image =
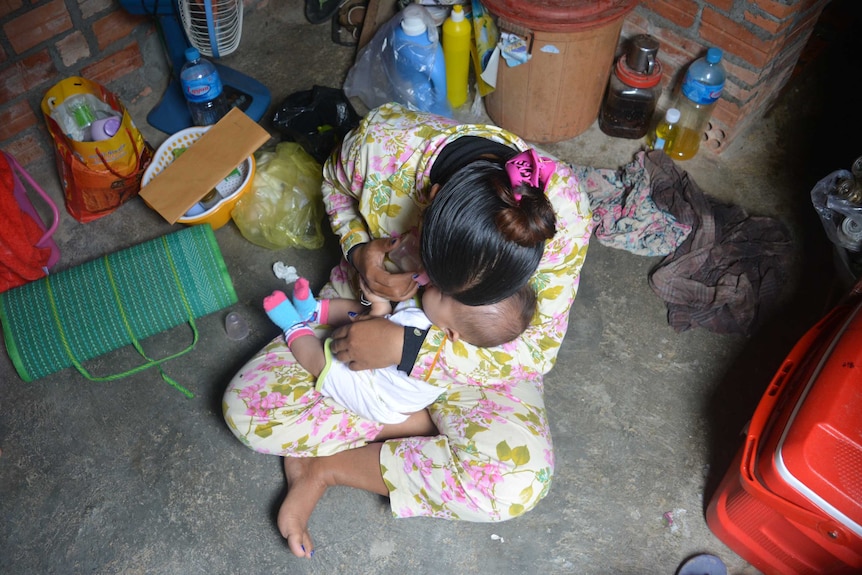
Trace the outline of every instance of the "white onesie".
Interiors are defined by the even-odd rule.
[[[326,365],[317,380],[316,389],[324,395],[361,416],[380,423],[391,424],[403,422],[410,413],[423,409],[435,401],[443,391],[438,387],[412,377],[392,366],[384,368],[353,371],[347,365],[332,357],[327,339],[325,346]],[[399,325],[427,330],[432,324],[414,299],[398,303],[388,318]]]

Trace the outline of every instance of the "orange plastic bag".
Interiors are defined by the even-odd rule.
[[[143,174],[154,154],[154,149],[144,138],[124,106],[114,94],[99,84],[81,77],[69,77],[59,82],[46,92],[41,103],[41,108],[54,143],[55,157],[64,192],[66,209],[79,222],[85,223],[112,213],[121,205],[139,193]],[[122,120],[115,134],[99,141],[83,141],[73,138],[66,125],[61,126],[59,110],[65,101],[75,96],[90,94]]]

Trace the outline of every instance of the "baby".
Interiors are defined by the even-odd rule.
[[[295,285],[292,303],[282,291],[276,291],[264,299],[264,309],[271,320],[283,330],[288,345],[299,364],[317,379],[316,390],[363,417],[384,424],[404,422],[409,415],[430,405],[443,392],[440,388],[411,377],[393,365],[386,368],[355,371],[331,356],[328,339],[325,343],[315,336],[309,324],[342,325],[367,309],[359,301],[347,299],[315,300],[309,289],[307,280],[300,278]],[[427,330],[432,324],[442,330],[452,342],[463,340],[477,347],[494,347],[512,341],[527,329],[535,313],[537,300],[534,290],[528,284],[511,296],[497,303],[481,306],[467,306],[444,294],[432,284],[423,290],[420,306],[416,298],[397,304],[393,310],[390,302],[379,297],[366,295],[371,304],[368,314],[385,317],[400,325]]]

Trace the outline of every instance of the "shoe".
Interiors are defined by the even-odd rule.
[[[345,0],[337,10],[337,14],[332,17],[332,41],[337,44],[343,46],[353,46],[357,45],[360,37],[367,10],[368,0]]]
[[[305,0],[305,15],[308,21],[312,24],[319,24],[324,22],[332,17],[345,0]]]

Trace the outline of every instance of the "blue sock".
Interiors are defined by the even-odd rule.
[[[314,315],[318,310],[318,302],[311,292],[307,279],[300,278],[295,282],[292,299],[293,305],[302,321],[306,321],[317,320]]]
[[[304,323],[299,314],[290,301],[282,291],[276,291],[264,299],[263,307],[271,321],[284,331],[287,331],[298,324]]]

